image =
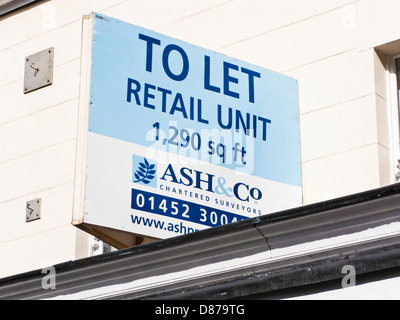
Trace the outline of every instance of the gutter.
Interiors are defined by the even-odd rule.
[[[34,2],[39,1],[37,0],[0,0],[0,16],[1,16],[14,10],[31,3]]]
[[[41,284],[45,274],[38,270],[0,280],[0,299],[213,299],[232,299],[274,292],[278,290],[292,290],[299,287],[341,280],[344,276],[341,272],[344,265],[354,265],[357,276],[374,272],[382,272],[400,266],[400,183],[390,186],[315,204],[287,210],[240,222],[102,255],[64,263],[54,266],[56,274],[56,290],[44,290]]]

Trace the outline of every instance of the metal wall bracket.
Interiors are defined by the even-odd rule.
[[[26,57],[25,60],[24,88],[24,94],[25,94],[52,84],[53,82],[53,76],[54,54],[54,46]]]
[[[26,202],[26,222],[30,222],[41,218],[41,198],[37,199],[36,199]]]

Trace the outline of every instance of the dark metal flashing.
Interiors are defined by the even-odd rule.
[[[0,5],[0,16],[11,12],[22,7],[32,3],[35,2],[39,2],[43,0],[8,0],[2,5]]]
[[[166,290],[140,297],[133,297],[134,299],[169,300],[200,300],[245,299],[250,296],[269,293],[271,297],[278,296],[293,297],[297,295],[291,294],[291,289],[310,286],[315,284],[330,283],[330,290],[341,288],[341,281],[345,275],[341,273],[342,268],[347,265],[351,265],[355,267],[359,279],[363,275],[366,280],[366,276],[372,277],[372,274],[376,273],[375,277],[383,272],[389,271],[400,267],[400,237],[395,239],[396,244],[384,246],[377,249],[369,250],[355,249],[347,254],[337,253],[328,259],[322,259],[300,264],[296,264],[282,268],[266,269],[236,277],[231,281],[212,283],[209,286],[188,288],[171,291]],[[118,297],[118,299],[133,299],[128,295]],[[400,268],[396,275],[400,277]]]
[[[42,299],[69,295],[97,288],[129,283],[138,280],[181,272],[195,268],[232,261],[252,255],[264,254],[275,250],[355,233],[400,221],[400,183],[386,187],[280,212],[186,235],[102,255],[64,263],[54,266],[57,276],[57,290],[43,290],[41,284],[44,274],[39,270],[0,279],[0,299]],[[343,277],[340,269],[347,264],[354,265],[358,274],[377,272],[400,266],[400,235],[388,235],[358,243],[325,249],[311,254],[298,255],[249,265],[242,268],[231,268],[224,272],[205,274],[200,277],[187,279],[142,289],[129,290],[91,297],[99,299],[231,299],[332,281]]]

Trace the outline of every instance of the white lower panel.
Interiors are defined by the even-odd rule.
[[[175,155],[89,132],[88,145],[86,196],[84,222],[157,238],[167,238],[266,214],[294,207],[301,206],[301,187],[289,185],[237,172],[226,168],[181,156]]]

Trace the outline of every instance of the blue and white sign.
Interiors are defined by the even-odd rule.
[[[99,14],[94,14],[90,95],[85,222],[158,238],[166,238],[238,221],[302,205],[298,96],[297,80],[181,41],[170,37]]]

